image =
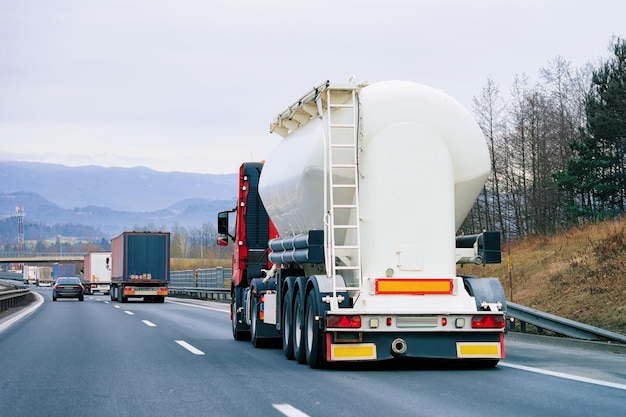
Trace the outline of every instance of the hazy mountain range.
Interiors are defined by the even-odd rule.
[[[12,223],[16,222],[16,205],[24,206],[25,224],[43,223],[49,226],[67,224],[84,225],[93,230],[90,234],[102,233],[102,237],[110,237],[126,230],[151,226],[169,230],[174,226],[199,227],[204,223],[216,224],[216,212],[235,207],[238,174],[218,175],[174,172],[168,173],[155,171],[144,167],[130,168],[108,168],[96,166],[70,167],[54,164],[8,161],[0,161],[0,222],[10,229]],[[25,235],[26,240],[34,238]]]

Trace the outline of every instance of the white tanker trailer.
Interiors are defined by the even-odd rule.
[[[490,172],[490,160],[484,136],[474,119],[460,104],[438,90],[407,81],[390,81],[366,85],[324,83],[306,94],[274,120],[269,130],[284,137],[264,164],[242,165],[236,232],[232,296],[233,334],[238,340],[249,334],[255,346],[280,337],[286,356],[316,368],[332,361],[359,361],[409,357],[471,360],[492,367],[503,357],[506,301],[500,282],[494,278],[458,277],[455,264],[500,262],[500,239],[497,231],[455,239],[455,234],[478,196]],[[261,226],[262,234],[255,247],[248,247],[250,229]],[[228,214],[222,213],[218,232],[228,235]]]

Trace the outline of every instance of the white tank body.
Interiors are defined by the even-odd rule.
[[[358,94],[360,116],[358,157],[359,177],[359,198],[362,271],[363,277],[384,276],[386,269],[391,267],[398,271],[396,276],[427,277],[455,276],[455,233],[467,215],[490,173],[490,160],[484,136],[472,115],[457,102],[439,90],[408,81],[388,81],[363,86]],[[258,188],[265,207],[281,237],[324,229],[324,129],[321,121],[315,118],[284,137],[266,160]]]

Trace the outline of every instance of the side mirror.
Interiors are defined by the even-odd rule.
[[[217,230],[218,234],[223,235],[228,235],[229,229],[229,211],[223,211],[218,213],[217,224]]]

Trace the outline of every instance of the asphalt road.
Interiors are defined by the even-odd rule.
[[[0,417],[69,416],[265,416],[316,417],[337,415],[342,417],[385,416],[613,416],[626,415],[626,352],[601,351],[592,347],[561,346],[511,336],[507,343],[507,357],[496,369],[482,370],[460,369],[444,364],[400,362],[334,366],[325,370],[315,370],[285,359],[280,349],[254,349],[250,343],[234,341],[231,334],[227,304],[170,298],[163,304],[111,303],[108,296],[86,296],[84,302],[73,300],[52,301],[50,288],[33,289],[43,295],[44,303],[30,315],[8,326],[0,322]]]

